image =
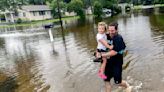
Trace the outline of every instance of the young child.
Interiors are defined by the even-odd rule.
[[[104,52],[107,52],[107,48],[111,50],[112,48],[113,50],[113,46],[108,44],[107,40],[106,31],[107,27],[106,29],[107,26],[105,22],[99,22],[98,25],[98,32],[96,37],[98,45],[97,46],[97,52],[100,52],[96,54],[98,55],[96,56],[100,56],[97,54],[100,54]],[[103,61],[100,67],[99,72],[98,74],[100,78],[105,79],[107,78],[104,73],[107,61],[107,60],[104,56],[102,59]]]

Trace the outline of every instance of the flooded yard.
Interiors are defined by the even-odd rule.
[[[88,17],[85,22],[77,19],[65,21],[63,21],[64,25],[64,32],[58,26],[52,29],[52,32],[54,40],[52,43],[50,40],[48,30],[46,30],[40,25],[31,26],[25,27],[1,28],[0,31],[0,92],[103,92],[104,83],[97,75],[99,64],[93,62],[93,52],[95,51],[97,43],[96,44],[95,36],[97,32],[96,27],[93,22],[94,22],[92,17]],[[156,13],[154,9],[149,9],[127,14],[123,16],[121,15],[114,17],[109,17],[102,20],[109,23],[114,20],[118,22],[119,26],[119,32],[123,37],[125,41],[127,46],[128,54],[124,58],[124,64],[123,79],[127,80],[133,87],[134,85],[133,92],[163,92],[164,90],[164,35],[164,14],[160,13]],[[57,22],[56,25],[60,25]],[[98,22],[96,19],[96,23]]]

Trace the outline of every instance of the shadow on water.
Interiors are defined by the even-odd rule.
[[[0,39],[0,48],[4,48],[5,41],[1,38]]]
[[[143,15],[146,16],[152,15],[154,12],[154,8],[151,8],[147,9],[143,9],[142,12]]]
[[[159,11],[160,13],[164,13],[164,7],[159,7]]]
[[[151,28],[154,32],[157,31],[163,31],[164,33],[164,25],[163,27],[164,23],[164,16],[162,15],[151,15],[150,18],[150,22],[152,26],[152,28]]]
[[[0,75],[0,92],[15,92],[15,89],[18,88],[18,83],[17,83],[15,78],[17,77],[8,76],[2,73],[0,73],[1,77]],[[1,79],[5,79],[3,80],[1,82]]]
[[[62,22],[63,26],[62,24],[61,27],[57,29],[54,30],[57,31],[60,33],[61,33],[62,41],[64,49],[64,51],[65,55],[64,55],[66,59],[66,64],[68,67],[68,69],[66,73],[64,78],[65,78],[71,75],[72,73],[72,67],[70,61],[69,54],[67,50],[66,38],[65,37],[67,33],[66,28],[67,30],[66,25],[67,27],[67,22],[65,21]],[[81,19],[79,19],[77,24],[76,22],[77,25],[78,23],[77,27],[80,26],[84,25],[86,21]],[[58,52],[56,50],[55,52],[55,47],[53,50],[55,55],[57,54],[58,56]],[[54,22],[54,26],[56,24],[61,24],[59,22],[55,23],[57,22]],[[54,45],[54,42],[51,43]]]
[[[71,64],[70,61],[71,63],[70,59],[69,54],[67,50],[67,46],[66,42],[65,37],[64,29],[61,29],[62,36],[64,48],[65,50],[64,49],[65,53],[66,63],[67,63],[68,69],[64,77],[65,78],[66,78],[72,74],[73,74],[72,72],[72,68],[73,69]]]

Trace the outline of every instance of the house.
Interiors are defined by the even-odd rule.
[[[9,23],[11,22],[12,23],[16,22],[19,18],[20,19],[23,21],[27,21],[40,20],[51,19],[53,18],[51,14],[51,10],[49,6],[45,5],[24,5],[22,6],[14,12],[15,11],[11,11],[7,10],[4,12],[1,11],[0,14],[3,14],[5,17],[6,22]],[[78,15],[74,12],[69,12],[61,10],[61,14],[62,12],[64,16],[62,17],[69,16],[74,16]],[[91,7],[90,7],[86,9],[85,8],[85,13],[88,14],[92,14]]]
[[[120,7],[121,7],[122,14],[125,15],[127,10],[126,10],[126,6],[129,6],[129,9],[134,8],[133,7],[133,4],[125,3],[121,3],[117,5]],[[128,10],[128,12],[129,11],[131,10]]]
[[[48,6],[44,5],[28,5],[24,6],[20,6],[22,7],[15,12],[11,11],[5,11],[4,13],[6,20],[6,22],[15,22],[19,19],[21,19],[25,21],[39,20],[50,19],[52,18],[51,11],[51,10]]]

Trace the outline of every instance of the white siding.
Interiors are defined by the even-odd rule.
[[[74,12],[65,12],[65,16],[75,16],[78,15]]]
[[[17,20],[19,18],[20,18],[27,21],[28,19],[29,21],[36,20],[40,20],[51,19],[52,18],[51,13],[51,11],[49,10],[42,10],[42,14],[39,10],[37,11],[32,11],[22,10],[18,9],[18,16],[15,16],[15,14],[10,12],[9,12],[5,14],[6,22],[13,22]]]
[[[29,12],[29,15],[31,16],[26,17],[32,20],[38,20],[51,19],[52,17],[50,11],[43,11],[45,12],[44,15],[40,14],[39,11],[34,11],[36,12]]]

